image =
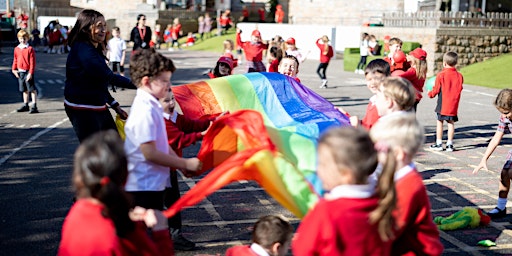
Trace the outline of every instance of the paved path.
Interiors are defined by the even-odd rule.
[[[65,60],[66,55],[38,54],[37,83],[43,94],[38,105],[41,113],[36,115],[14,112],[20,106],[21,96],[16,90],[17,82],[10,73],[11,53],[4,47],[0,56],[0,148],[0,255],[56,255],[62,222],[70,207],[72,194],[71,183],[72,156],[78,144],[70,124],[63,110],[62,99]],[[491,104],[498,90],[466,85],[462,97],[460,111],[460,122],[456,123],[455,152],[431,152],[427,147],[435,140],[435,99],[423,99],[418,108],[418,118],[425,127],[427,136],[425,146],[416,159],[430,196],[434,215],[448,215],[466,206],[480,207],[486,210],[494,208],[497,195],[498,172],[512,141],[507,137],[488,162],[492,171],[482,171],[475,175],[470,174],[474,166],[478,163],[488,141],[494,133],[499,114]],[[259,216],[266,214],[284,214],[296,227],[299,221],[279,205],[253,182],[237,182],[218,191],[196,206],[186,209],[183,213],[185,235],[198,244],[198,250],[191,252],[178,252],[177,255],[187,255],[223,253],[229,246],[248,243],[252,225]],[[299,76],[304,83],[336,105],[344,108],[353,115],[363,115],[370,95],[362,75],[342,71],[342,60],[334,60],[328,68],[329,89],[317,89],[321,81],[315,73],[317,61],[308,60],[300,65]],[[481,255],[512,254],[512,233],[509,229],[511,217],[507,217],[486,227],[441,233],[446,255]],[[197,81],[206,77],[201,74],[215,64],[218,54],[198,52],[162,52],[174,60],[178,69],[171,79],[175,85]],[[117,91],[114,96],[127,109],[134,97],[134,90]],[[475,244],[482,239],[495,240],[498,246],[490,248],[479,247]],[[196,183],[199,179],[185,179],[180,181],[181,190],[185,191]],[[197,146],[185,151],[190,156],[197,150]],[[243,72],[242,68],[237,68],[236,73]]]

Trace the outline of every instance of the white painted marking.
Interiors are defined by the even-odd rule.
[[[16,153],[21,150],[32,142],[39,138],[41,136],[52,130],[68,120],[68,118],[66,118],[62,120],[58,122],[57,122],[43,130],[39,132],[30,138],[26,141],[22,143],[22,145],[14,149],[6,155],[1,158],[0,161],[0,167],[4,163],[12,156]]]

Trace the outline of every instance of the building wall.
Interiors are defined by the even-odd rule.
[[[357,1],[349,0],[289,0],[289,10],[287,14],[290,23],[299,24],[316,24],[341,26],[350,26],[361,25],[366,22],[377,23],[382,12],[399,11],[404,11],[404,0],[374,0],[370,1],[362,0]]]

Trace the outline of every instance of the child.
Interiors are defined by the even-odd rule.
[[[182,25],[179,20],[179,18],[175,18],[173,21],[173,24],[170,33],[171,41],[171,45],[168,50],[173,52],[175,44],[178,48],[179,49],[181,49],[179,43],[178,39],[183,33],[182,29]]]
[[[231,75],[233,68],[233,63],[231,59],[227,57],[223,56],[221,56],[218,60],[214,69],[213,68],[213,72],[208,72],[208,76],[213,79],[214,78],[226,76]]]
[[[387,36],[384,36],[383,41],[383,52],[384,56],[387,56],[389,54],[390,50],[390,39],[391,39],[389,35],[385,35]]]
[[[236,68],[238,65],[238,59],[234,58],[232,51],[234,50],[234,43],[232,40],[228,39],[223,42],[224,50],[224,54],[222,55],[231,59],[233,63],[233,68]]]
[[[305,56],[304,58],[301,53],[296,46],[296,42],[294,38],[290,37],[285,41],[286,47],[286,55],[291,55],[297,58],[300,64],[301,63],[305,60]]]
[[[379,116],[382,117],[392,113],[402,112],[406,112],[412,110],[415,102],[415,90],[408,80],[398,77],[387,77],[380,85],[376,94],[375,99],[375,103],[377,110]]]
[[[259,23],[265,23],[266,13],[265,8],[263,7],[261,7],[258,9]]]
[[[327,88],[327,85],[326,70],[331,58],[332,58],[334,54],[333,51],[332,46],[328,45],[329,39],[326,34],[320,38],[316,40],[316,44],[320,51],[320,63],[317,69],[317,73],[322,80],[322,84],[321,84],[320,88]],[[318,42],[322,41],[322,43]]]
[[[364,74],[364,71],[363,71],[367,62],[367,58],[369,50],[369,46],[368,43],[369,37],[368,33],[363,33],[361,37],[360,48],[360,60],[356,68],[355,73],[358,74]]]
[[[410,65],[410,67],[403,73],[399,76],[408,79],[416,90],[416,102],[414,108],[415,112],[418,104],[421,99],[427,71],[427,64],[426,60],[427,54],[424,50],[420,48],[416,48],[407,55],[407,60]]]
[[[200,39],[203,40],[204,33],[205,29],[205,25],[204,16],[202,16],[202,15],[198,17],[198,34],[200,35]]]
[[[283,256],[287,255],[293,236],[293,228],[289,222],[278,216],[269,215],[260,218],[254,225],[252,233],[252,244],[249,246],[237,246],[229,248],[226,252],[226,256],[243,256],[264,255]]]
[[[454,131],[455,133],[454,123],[458,121],[458,107],[463,87],[463,76],[457,71],[455,67],[458,61],[458,55],[454,52],[446,52],[443,57],[443,70],[437,74],[435,84],[432,90],[428,92],[428,96],[432,98],[439,94],[435,111],[437,114],[436,137],[436,143],[430,146],[431,149],[439,151],[443,150],[442,142],[443,132],[443,122],[446,121],[448,127],[447,136],[446,151],[450,152],[455,150],[453,143]]]
[[[282,24],[284,19],[285,14],[284,12],[281,4],[277,4],[275,14],[275,22],[279,24]]]
[[[112,70],[115,74],[119,74],[124,77],[124,65],[126,53],[126,44],[124,40],[120,36],[120,28],[115,26],[112,30],[112,38],[108,42],[107,49],[108,47],[107,59],[109,59],[110,65]]]
[[[497,130],[489,143],[485,152],[479,164],[472,172],[476,173],[483,168],[488,171],[487,161],[499,144],[505,133],[510,133],[511,122],[512,118],[512,89],[504,89],[499,92],[494,102],[494,105],[501,114],[498,124]],[[512,150],[509,150],[506,160],[501,172],[501,176],[499,186],[499,195],[496,208],[486,213],[493,219],[506,217],[506,207],[507,199],[510,188],[510,180],[512,177]]]
[[[220,30],[220,34],[226,34],[230,28],[234,25],[230,15],[230,10],[227,10],[222,13],[220,19],[219,17]]]
[[[370,35],[368,45],[370,49],[369,54],[373,56],[381,55],[380,54],[380,45],[379,45],[375,35]]]
[[[404,42],[398,38],[394,37],[394,38],[389,39],[388,48],[388,52],[384,60],[388,62],[390,66],[390,72],[392,72],[396,70],[397,69],[406,70],[410,67],[409,66],[407,62],[395,62],[395,53],[401,51],[402,43]]]
[[[195,37],[193,33],[191,32],[189,32],[187,36],[187,40],[185,44],[184,45],[185,47],[189,46],[193,46],[195,43]]]
[[[278,72],[280,73],[291,77],[300,83],[301,82],[297,75],[299,72],[299,62],[296,57],[295,57],[291,55],[285,55],[281,60],[278,67]]]
[[[209,38],[211,37],[212,21],[212,20],[209,13],[205,13],[204,21],[205,25],[204,30],[204,34],[206,37],[204,38]]]
[[[168,94],[159,100],[159,101],[163,108],[163,113],[169,145],[179,157],[183,157],[182,149],[195,143],[203,137],[213,120],[195,120],[189,119],[182,115],[175,112],[175,99],[172,90],[169,90]],[[195,244],[182,236],[182,227],[181,214],[179,213],[168,219],[168,222],[175,249],[187,251],[195,249]],[[170,187],[166,187],[164,193],[164,206],[170,208],[180,197],[180,192],[176,170],[170,170]]]
[[[76,151],[74,158],[73,185],[78,199],[69,212],[64,221],[58,255],[174,255],[172,244],[167,227],[167,222],[161,211],[148,210],[138,207],[131,211],[130,200],[123,188],[128,174],[127,169],[127,159],[122,146],[122,141],[118,134],[112,130],[95,133],[82,142]]]
[[[269,51],[270,61],[269,67],[268,68],[268,72],[278,72],[278,70],[279,64],[283,57],[283,52],[281,48],[275,46],[271,46]]]
[[[251,35],[251,42],[242,41],[240,36],[242,32],[240,29],[237,29],[236,39],[237,45],[241,47],[241,49],[245,52],[246,68],[246,72],[265,72],[266,68],[262,61],[263,51],[268,48],[268,45],[262,42],[260,30],[254,30]]]
[[[29,111],[30,114],[39,113],[37,106],[37,92],[34,80],[35,64],[35,52],[33,48],[28,45],[29,35],[25,30],[20,30],[17,34],[18,40],[20,44],[14,48],[14,54],[12,68],[12,72],[18,80],[19,86],[19,91],[22,93],[24,105],[17,110],[17,112],[25,112]],[[29,96],[31,96],[32,102],[32,108],[29,108]]]
[[[367,86],[371,93],[374,94],[369,100],[365,115],[361,121],[361,125],[365,128],[369,130],[375,123],[379,118],[379,114],[376,107],[375,103],[376,97],[375,95],[378,91],[380,85],[384,78],[390,76],[389,67],[387,62],[381,59],[375,59],[370,62],[367,66],[365,70],[365,75]],[[359,123],[358,118],[354,116],[350,119],[356,119],[350,122],[352,123]]]
[[[370,134],[379,152],[379,162],[393,166],[394,179],[397,198],[396,207],[393,212],[395,230],[394,234],[396,239],[393,243],[391,255],[440,255],[443,251],[443,246],[440,240],[438,228],[433,221],[429,199],[421,176],[417,170],[413,160],[424,140],[423,128],[417,121],[414,113],[402,113],[388,115],[380,119],[371,130]],[[376,174],[380,176],[379,181],[386,177],[377,170]]]
[[[161,54],[156,52],[154,48],[139,50],[131,57],[130,64],[132,81],[137,85],[138,89],[131,108],[131,112],[125,124],[125,132],[126,136],[125,145],[129,164],[128,168],[129,174],[125,188],[133,197],[135,205],[150,209],[162,210],[164,205],[163,198],[166,182],[169,177],[169,167],[180,169],[188,176],[190,171],[196,171],[202,168],[202,163],[196,158],[180,158],[169,148],[161,106],[157,99],[166,97],[171,85],[170,78],[175,69],[173,62]]]
[[[348,126],[330,129],[322,135],[318,143],[318,175],[322,182],[324,190],[329,191],[304,218],[299,226],[292,244],[293,255],[297,256],[306,255],[390,255],[393,232],[393,219],[391,214],[395,204],[395,196],[392,168],[385,167],[378,185],[380,191],[376,193],[375,184],[369,182],[369,175],[373,173],[377,165],[377,152],[374,144],[365,130]]]
[[[163,37],[164,41],[166,44],[168,48],[168,49],[172,47],[172,39],[171,35],[172,29],[172,24],[168,24],[164,32]]]

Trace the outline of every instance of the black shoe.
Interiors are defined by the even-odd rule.
[[[492,213],[488,212],[486,214],[492,219],[496,219],[506,217],[506,208],[505,208],[502,210],[497,207],[495,208],[497,211],[496,213]]]
[[[438,151],[442,151],[444,150],[442,144],[432,144],[434,145],[430,145],[430,149],[433,150]]]
[[[174,249],[180,251],[189,251],[194,250],[196,246],[194,242],[190,241],[184,237],[183,237],[181,233],[177,233],[179,234],[172,235],[173,245],[174,243]]]
[[[38,109],[36,108],[38,107],[32,107],[29,112],[30,114],[39,113]]]
[[[452,152],[456,150],[455,149],[454,146],[450,144],[451,145],[446,145],[446,149],[444,149],[448,152]]]
[[[28,105],[25,105],[20,108],[16,110],[18,111],[16,112],[26,112],[30,110]]]

